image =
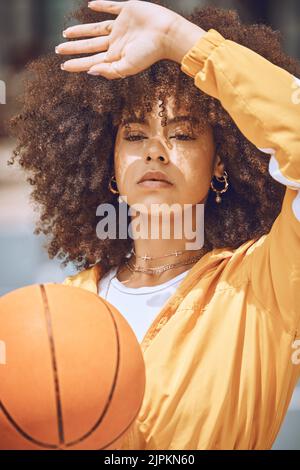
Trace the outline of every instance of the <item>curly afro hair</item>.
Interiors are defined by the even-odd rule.
[[[223,195],[222,204],[215,204],[215,193],[210,189],[205,208],[205,250],[225,247],[236,248],[248,240],[258,238],[269,231],[281,208],[285,187],[273,179],[268,172],[269,158],[247,140],[218,101],[197,89],[192,78],[182,72],[179,64],[168,60],[157,62],[141,73],[119,80],[108,80],[103,77],[94,77],[84,73],[65,73],[60,68],[61,58],[52,53],[28,63],[21,112],[10,120],[11,133],[19,138],[14,153],[8,163],[13,165],[16,160],[28,174],[27,181],[34,187],[30,198],[42,209],[34,234],[42,233],[49,237],[47,249],[50,258],[59,257],[65,267],[70,261],[79,270],[87,268],[100,261],[105,272],[122,263],[133,244],[132,238],[100,240],[95,233],[98,220],[95,209],[102,203],[114,204],[118,215],[118,198],[108,190],[109,181],[114,172],[114,144],[118,127],[121,123],[125,113],[143,113],[151,111],[154,101],[158,97],[162,100],[171,95],[175,97],[175,107],[186,106],[195,117],[203,116],[212,127],[218,151],[228,173],[230,183],[228,191]],[[205,30],[214,28],[226,38],[252,49],[273,63],[296,75],[300,73],[299,63],[283,51],[280,33],[263,24],[243,24],[235,10],[225,10],[213,7],[196,8],[191,15],[180,14]],[[84,23],[114,19],[114,15],[89,11],[84,4],[70,16]],[[166,6],[161,0],[153,2]]]

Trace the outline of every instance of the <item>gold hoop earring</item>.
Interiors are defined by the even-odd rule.
[[[119,191],[118,190],[113,188],[111,184],[113,182],[117,183],[116,182],[116,180],[115,175],[113,175],[110,180],[109,185],[108,187],[110,191],[114,194],[119,194]]]
[[[222,199],[220,195],[220,194],[225,193],[228,189],[229,185],[228,180],[228,175],[226,171],[224,169],[224,173],[222,177],[219,177],[215,176],[216,180],[219,182],[223,182],[225,183],[224,188],[220,190],[215,188],[213,184],[213,181],[211,181],[211,187],[214,192],[216,192],[216,200],[215,198],[216,203],[221,203]]]

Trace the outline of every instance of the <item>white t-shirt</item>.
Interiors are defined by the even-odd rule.
[[[118,269],[117,267],[110,270],[100,281],[98,287],[98,294],[116,307],[125,318],[135,333],[139,342],[141,343],[146,332],[154,320],[156,316],[160,311],[169,298],[177,289],[179,285],[191,268],[181,273],[170,280],[156,286],[136,287],[138,288],[127,287],[115,277]]]

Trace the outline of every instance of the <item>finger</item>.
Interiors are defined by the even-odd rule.
[[[114,62],[120,60],[121,56],[121,54],[119,48],[115,48],[114,50],[110,47],[107,52],[106,55],[104,62]]]
[[[99,37],[85,40],[72,41],[64,43],[59,45],[54,49],[57,54],[67,55],[72,54],[93,53],[105,51],[109,48],[109,43],[108,36],[103,37]]]
[[[114,42],[114,44],[110,44],[106,54],[105,60],[103,61],[108,62],[114,62],[118,61],[123,57],[122,50],[126,42],[126,38],[124,37],[119,40]]]
[[[89,70],[88,74],[97,76],[98,75],[103,76],[108,79],[116,79],[125,78],[130,75],[131,75],[129,66],[126,58],[122,58],[122,59],[116,62],[108,63],[106,62],[98,63]]]
[[[118,15],[122,10],[124,6],[128,3],[127,1],[121,2],[112,1],[106,0],[98,0],[94,1],[90,1],[88,4],[88,7],[98,12],[106,12]]]
[[[80,72],[87,71],[92,67],[98,63],[103,61],[105,59],[106,53],[107,52],[103,52],[98,54],[91,56],[85,58],[71,59],[65,62],[61,65],[61,67],[64,71],[71,72]]]
[[[114,20],[109,20],[98,23],[91,23],[73,26],[68,28],[63,32],[63,36],[67,38],[88,37],[100,36],[107,35],[112,31]]]

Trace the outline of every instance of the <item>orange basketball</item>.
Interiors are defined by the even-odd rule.
[[[118,310],[98,296],[81,288],[55,284],[45,284],[25,287],[8,293],[0,299],[0,450],[84,449],[89,450],[118,449],[139,411],[143,400],[145,385],[145,368],[141,348],[135,335],[128,323]]]

